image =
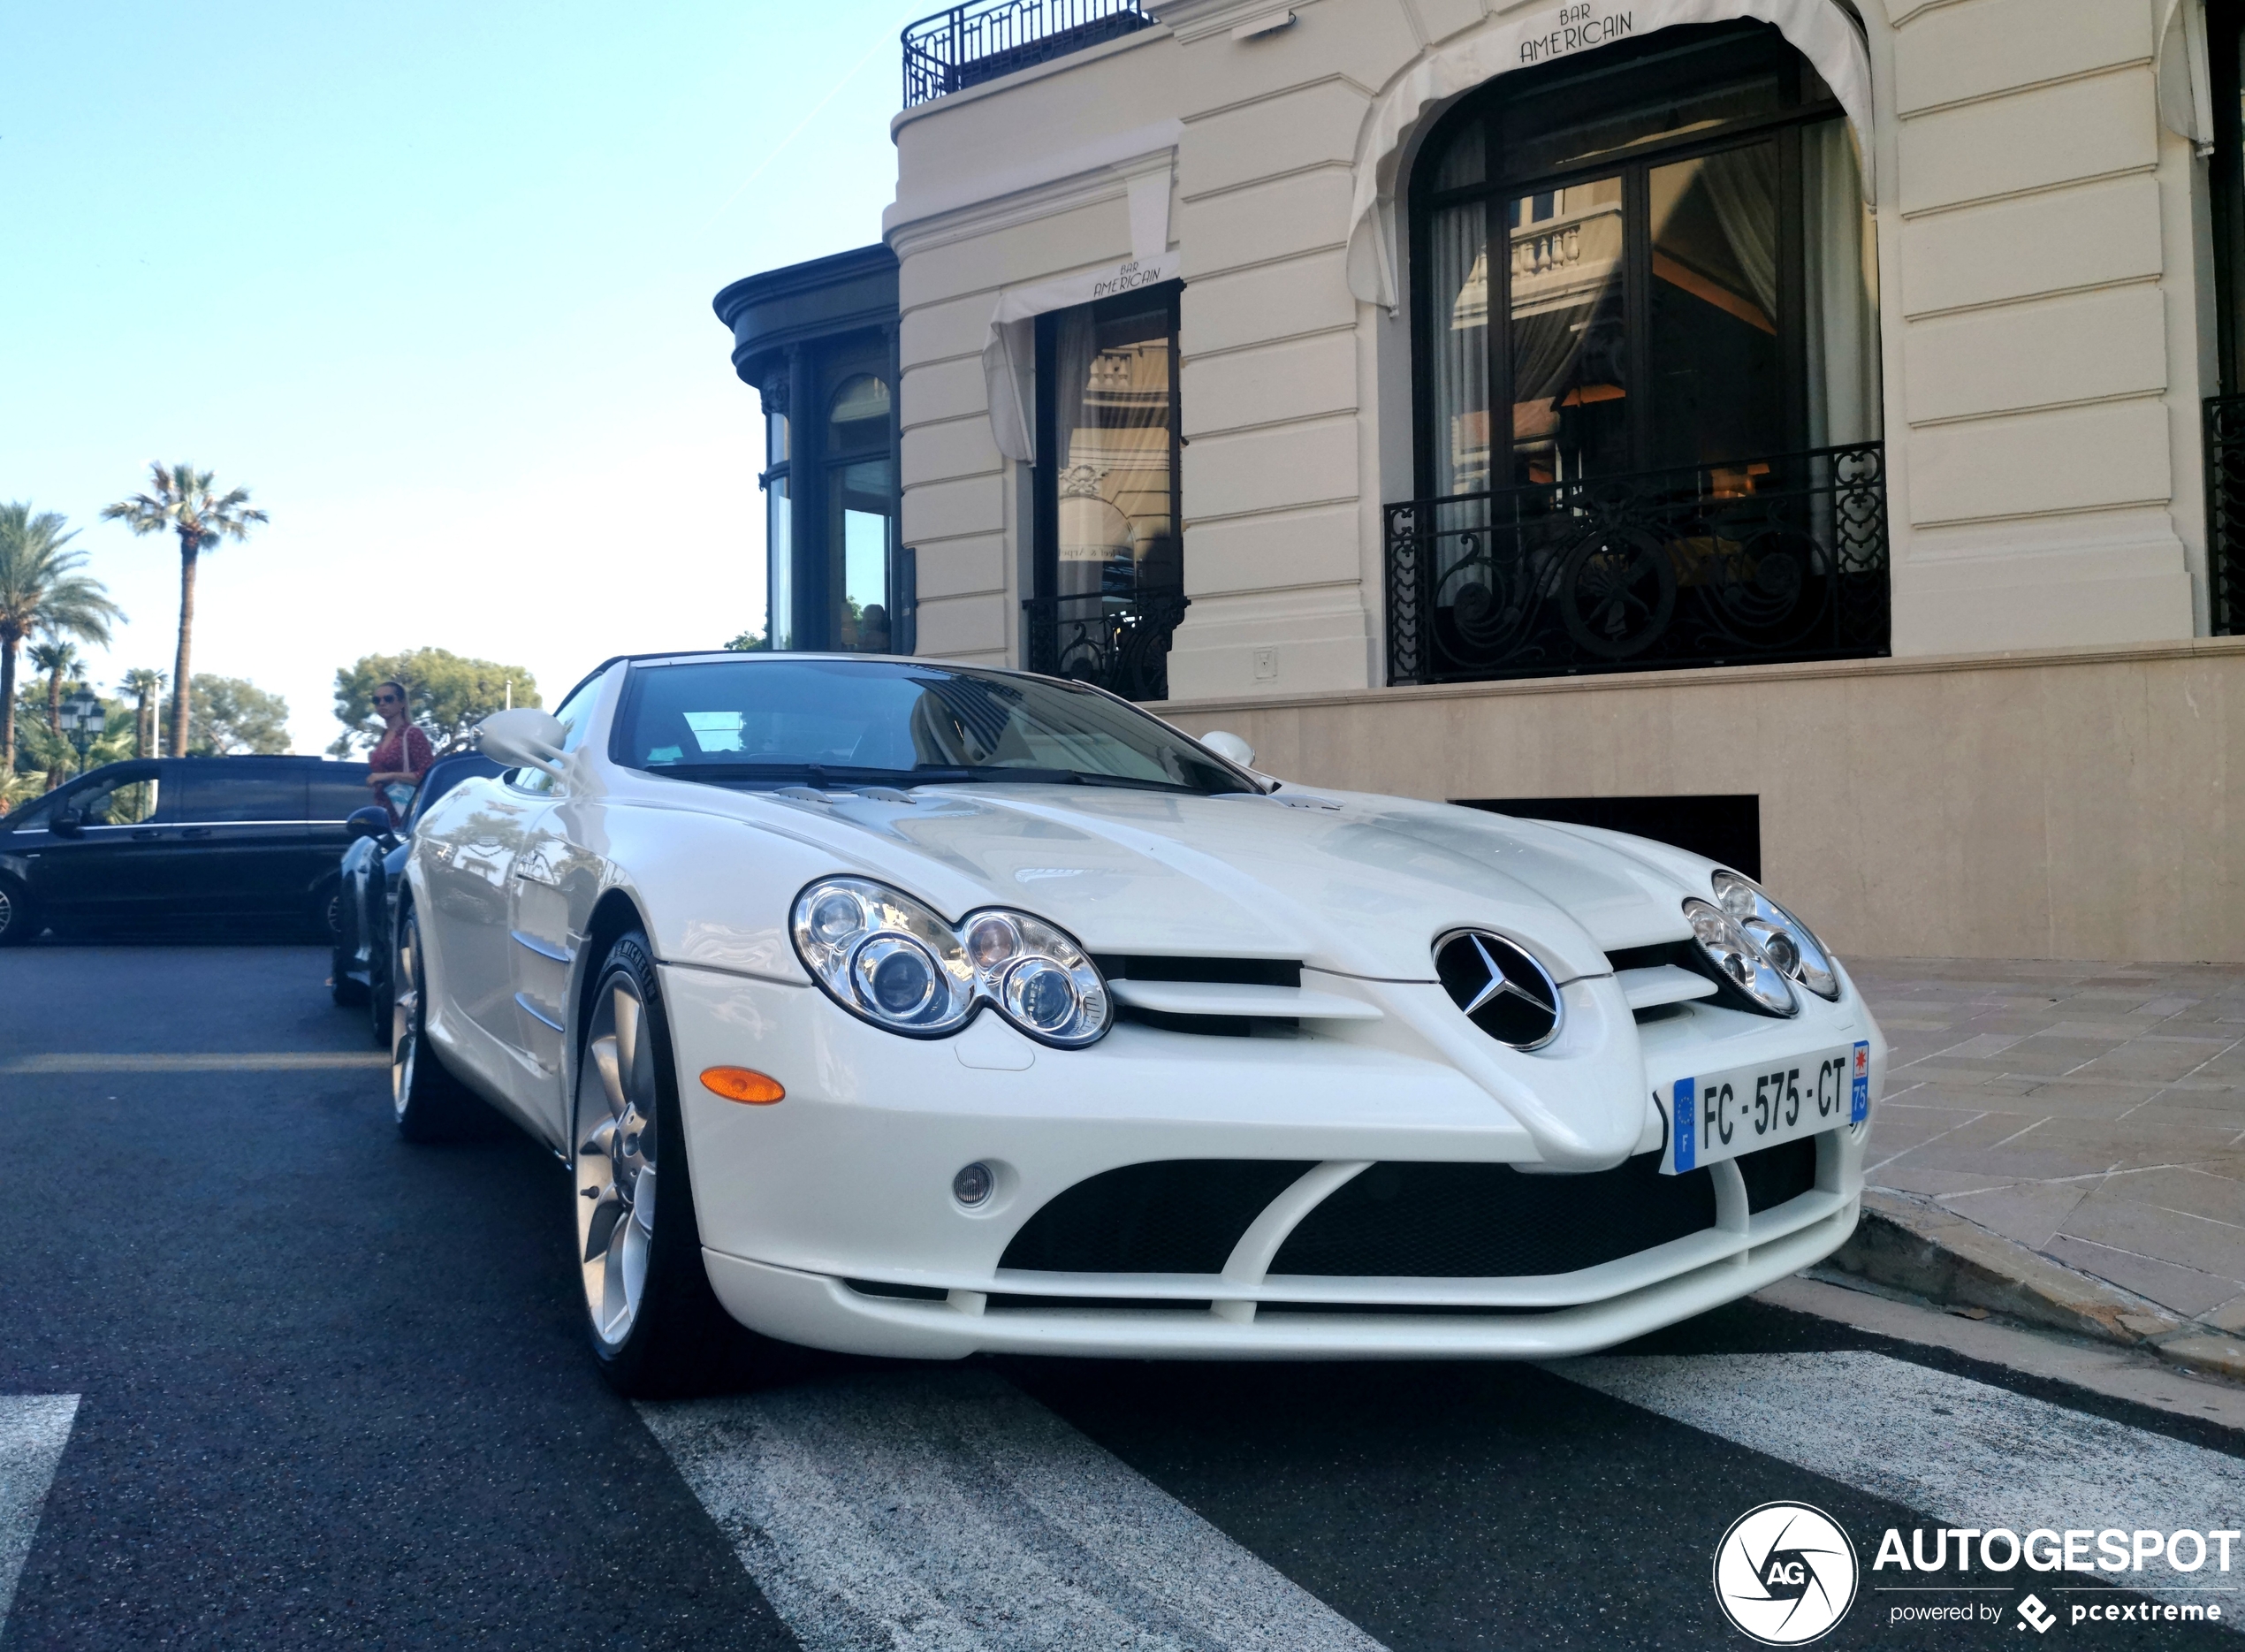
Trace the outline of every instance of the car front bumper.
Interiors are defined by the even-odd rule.
[[[986,1012],[957,1038],[924,1042],[883,1033],[849,1017],[814,989],[674,966],[664,971],[702,1237],[712,1288],[736,1319],[773,1337],[839,1351],[925,1359],[999,1351],[1171,1358],[1554,1357],[1602,1348],[1718,1306],[1819,1260],[1845,1242],[1858,1218],[1865,1124],[1816,1137],[1815,1185],[1781,1204],[1754,1211],[1735,1164],[1709,1167],[1717,1215],[1712,1227],[1573,1271],[1509,1278],[1278,1276],[1252,1265],[1193,1274],[1065,1273],[1001,1267],[1009,1240],[1047,1203],[1083,1181],[1119,1167],[1185,1160],[1287,1161],[1316,1167],[1336,1188],[1361,1163],[1537,1164],[1535,1139],[1480,1086],[1439,1060],[1345,1037],[1221,1039],[1123,1024],[1092,1050],[1058,1053],[1032,1045]],[[1873,1104],[1884,1078],[1884,1045],[1853,989],[1803,1024],[1720,1013],[1702,1019],[1719,1037],[1681,1042],[1674,1030],[1642,1029],[1648,1105],[1640,1154],[1663,1145],[1662,1074],[1747,1065],[1859,1037],[1871,1040]],[[717,1099],[695,1077],[716,1064],[750,1065],[781,1080],[785,1101],[755,1108]],[[974,1210],[952,1198],[952,1176],[976,1161],[993,1168],[998,1191]]]

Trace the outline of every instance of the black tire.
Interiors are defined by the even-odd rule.
[[[339,876],[328,878],[315,887],[308,909],[308,918],[315,938],[327,941],[331,947],[339,947],[343,936],[342,916],[342,888]]]
[[[388,1048],[392,1041],[394,1008],[387,975],[379,976],[367,995],[371,1044],[377,1048]]]
[[[402,911],[392,963],[392,979],[410,984],[393,1006],[391,1043],[393,1111],[400,1135],[410,1142],[432,1143],[487,1138],[497,1133],[498,1116],[445,1067],[425,1035],[425,983],[416,917],[409,907]]]
[[[42,928],[36,908],[27,891],[14,879],[0,875],[0,947],[25,944],[34,939]]]
[[[615,1391],[634,1397],[676,1397],[749,1383],[776,1367],[782,1347],[746,1331],[724,1311],[707,1280],[686,1155],[673,1048],[651,944],[635,931],[612,942],[575,1032],[579,1079],[572,1098],[571,1197],[575,1257],[588,1334],[597,1366]],[[620,1336],[604,1330],[604,1303],[622,1275],[617,1259],[631,1241],[639,1245],[642,1283]],[[632,1072],[610,1086],[594,1047],[609,1039],[612,1073],[622,1067],[615,999],[620,992],[635,999],[639,1009]],[[637,1202],[618,1191],[628,1178],[647,1195]],[[654,1106],[651,1131],[639,1104],[651,1089]],[[660,1203],[652,1199],[651,1184],[659,1161]],[[656,1215],[642,1222],[641,1206],[656,1206]]]
[[[369,991],[365,984],[352,978],[346,972],[346,960],[344,954],[338,950],[331,954],[331,993],[332,1001],[338,1007],[352,1008],[367,1005],[369,998]],[[379,1042],[387,1044],[386,1037]]]

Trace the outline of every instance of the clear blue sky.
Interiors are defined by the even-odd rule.
[[[406,0],[379,4],[103,4],[0,10],[0,202],[10,232],[0,266],[0,495],[64,513],[131,620],[89,674],[106,688],[133,666],[170,666],[176,620],[177,546],[96,521],[101,506],[140,488],[148,461],[186,460],[250,487],[272,524],[202,563],[194,665],[285,693],[297,749],[317,751],[334,737],[332,674],[359,655],[430,644],[530,666],[550,697],[608,651],[716,643],[763,619],[757,397],[733,376],[711,295],[738,276],[873,241],[893,188],[899,27],[932,5],[864,0],[686,0],[654,6]]]

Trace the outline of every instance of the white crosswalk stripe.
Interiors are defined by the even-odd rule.
[[[807,1652],[1025,1652],[1031,1648],[1095,1647],[1146,1652],[1379,1652],[1377,1642],[1026,1396],[987,1373],[917,1370],[715,1401],[641,1405],[641,1415]]]
[[[1867,1351],[1807,1353],[1591,1358],[1549,1364],[1553,1373],[1640,1407],[1909,1507],[1951,1527],[2006,1528],[2022,1535],[2036,1528],[2175,1532],[2245,1528],[2245,1460],[1958,1375]],[[2101,1581],[2148,1594],[2190,1587],[2192,1600],[2222,1603],[2225,1622],[2245,1625],[2245,1595],[2211,1591],[2245,1589],[2245,1542],[2234,1546],[2231,1571],[2220,1572],[2212,1543],[2198,1572],[2176,1574],[2155,1558],[2141,1571],[2097,1573]],[[2022,1566],[2007,1572],[1957,1580],[2069,1586]]]
[[[46,1496],[80,1404],[76,1395],[0,1397],[0,1625],[5,1625]]]

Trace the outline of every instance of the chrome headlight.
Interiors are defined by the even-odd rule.
[[[938,1037],[956,1032],[986,1001],[1027,1035],[1057,1047],[1077,1047],[1096,1041],[1112,1024],[1112,1002],[1097,967],[1069,936],[1039,918],[1010,910],[979,910],[955,929],[914,898],[871,880],[840,877],[806,887],[795,903],[791,928],[797,954],[823,989],[846,1009],[878,1026],[910,1036]]]
[[[1753,882],[1734,872],[1718,871],[1712,875],[1712,887],[1717,903],[1786,977],[1828,1001],[1837,1001],[1840,994],[1838,980],[1828,953],[1806,925],[1773,901]]]
[[[1786,978],[1739,923],[1722,909],[1696,898],[1686,898],[1682,906],[1696,942],[1721,976],[1769,1013],[1788,1016],[1797,1014],[1800,1005]]]

